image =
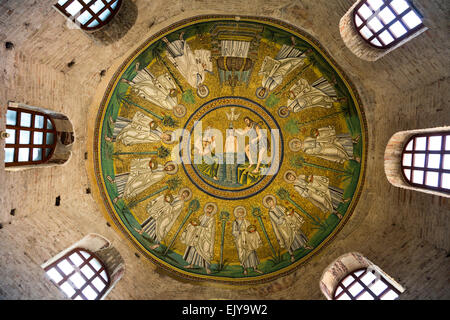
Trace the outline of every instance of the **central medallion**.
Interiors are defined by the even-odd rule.
[[[181,159],[184,170],[194,185],[202,191],[214,197],[227,200],[236,200],[250,197],[262,191],[272,182],[279,170],[283,157],[283,147],[281,131],[277,122],[263,106],[247,98],[230,96],[214,99],[204,104],[194,112],[185,124],[180,146]]]

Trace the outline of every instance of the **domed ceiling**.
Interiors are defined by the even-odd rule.
[[[366,127],[358,96],[347,78],[316,40],[293,26],[268,18],[217,16],[201,16],[176,23],[147,39],[117,70],[106,91],[97,114],[94,139],[94,168],[103,206],[119,228],[136,247],[158,266],[187,279],[237,284],[261,283],[282,276],[306,262],[334,237],[351,215],[361,191],[366,157]]]

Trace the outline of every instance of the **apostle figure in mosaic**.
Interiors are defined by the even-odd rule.
[[[175,143],[173,132],[169,131],[163,132],[154,119],[139,111],[137,111],[131,120],[123,117],[118,117],[114,123],[110,117],[110,124],[114,126],[112,138],[105,136],[105,140],[109,142],[120,142],[127,146],[145,143],[150,143],[163,142],[167,144]]]
[[[178,170],[178,166],[174,162],[170,161],[163,166],[157,163],[154,158],[146,158],[142,159],[132,159],[130,165],[130,172],[117,175],[113,179],[109,176],[106,177],[110,182],[116,184],[118,192],[118,196],[112,201],[115,203],[121,198],[128,200],[133,198],[151,186],[160,181],[167,175],[174,175]]]
[[[265,57],[259,73],[262,77],[262,87],[258,88],[256,92],[257,97],[263,99],[267,96],[268,92],[273,91],[277,86],[281,84],[286,76],[296,68],[304,63],[306,56],[303,52],[294,47],[295,43],[294,39],[292,37],[293,45],[291,46],[283,45],[274,59],[268,56]]]
[[[290,151],[298,151],[300,150],[307,154],[319,157],[331,161],[341,163],[341,164],[349,160],[354,160],[360,163],[360,158],[353,155],[353,145],[359,141],[360,136],[353,139],[349,133],[337,134],[334,126],[329,126],[311,130],[311,137],[307,137],[302,141],[296,137],[289,142]]]
[[[272,226],[280,247],[287,249],[290,256],[291,262],[295,262],[294,251],[300,248],[308,249],[312,249],[312,247],[308,245],[308,239],[300,229],[304,221],[295,211],[286,208],[276,203],[276,198],[272,195],[266,195],[263,199],[263,205],[269,209],[269,215]]]
[[[188,264],[185,268],[190,269],[196,266],[204,268],[207,274],[211,273],[210,267],[214,254],[214,246],[216,222],[215,215],[218,209],[216,204],[211,202],[204,205],[204,214],[197,218],[192,219],[183,232],[180,238],[181,242],[187,246],[183,258]]]
[[[161,242],[170,230],[183,209],[185,202],[189,201],[192,196],[192,191],[188,188],[183,188],[175,198],[171,193],[166,194],[162,194],[156,198],[147,205],[146,210],[149,215],[147,219],[141,224],[141,229],[135,229],[141,235],[145,232],[150,240],[156,244],[150,246],[151,249],[155,249],[159,247]]]
[[[309,108],[316,107],[326,108],[328,109],[332,107],[334,102],[338,101],[335,89],[325,78],[322,77],[310,85],[307,80],[301,78],[289,89],[289,97],[287,103],[287,107],[290,111],[295,113]]]
[[[340,203],[344,202],[343,197],[343,190],[329,185],[329,180],[326,176],[308,175],[309,176],[301,175],[296,175],[294,171],[288,170],[284,176],[285,181],[292,184],[299,195],[308,200],[324,213],[335,213],[338,217],[342,217],[336,210]]]
[[[256,250],[263,245],[258,232],[256,231],[256,227],[253,225],[245,218],[246,214],[246,210],[243,206],[239,206],[234,209],[235,219],[232,226],[232,234],[234,238],[239,260],[243,269],[244,276],[248,274],[248,269],[251,268],[257,273],[261,274],[264,273],[257,268],[260,263],[257,255]]]
[[[130,85],[134,93],[140,97],[164,109],[171,110],[178,104],[177,95],[177,88],[175,83],[168,73],[155,77],[148,69],[144,68],[144,69],[137,71],[137,75],[132,80],[122,79],[121,81]],[[139,69],[139,63],[136,63],[136,69]]]
[[[180,33],[180,39],[170,42],[164,36],[163,40],[167,46],[167,56],[168,58],[191,86],[197,89],[197,94],[202,98],[206,97],[209,93],[209,90],[204,83],[206,74],[207,72],[212,73],[213,69],[211,59],[211,54],[210,50],[201,49],[192,51],[188,43],[183,38],[184,33]]]

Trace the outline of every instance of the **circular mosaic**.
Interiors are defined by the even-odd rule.
[[[269,281],[290,272],[307,261],[334,237],[351,215],[361,191],[365,167],[367,138],[365,122],[357,94],[341,70],[312,37],[292,26],[272,19],[252,17],[200,16],[176,23],[147,39],[119,68],[108,86],[96,118],[94,142],[94,169],[103,207],[131,242],[154,263],[178,276],[194,280],[209,280],[222,283],[247,284]]]

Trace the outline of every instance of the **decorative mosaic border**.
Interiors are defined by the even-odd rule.
[[[101,197],[106,210],[118,228],[133,245],[141,253],[159,267],[166,271],[172,276],[181,280],[188,280],[199,283],[206,282],[229,285],[247,286],[266,283],[289,274],[308,263],[311,258],[323,250],[336,236],[346,223],[352,214],[361,195],[365,179],[368,139],[367,123],[365,114],[361,105],[361,100],[354,85],[348,77],[340,68],[335,61],[315,38],[304,31],[293,25],[274,18],[255,16],[239,16],[239,21],[247,21],[265,24],[280,28],[295,34],[315,47],[334,69],[345,83],[357,105],[358,116],[362,123],[363,147],[361,162],[361,170],[357,188],[344,218],[328,237],[313,251],[303,258],[303,260],[273,274],[247,279],[227,279],[216,277],[199,275],[195,276],[189,273],[175,270],[165,263],[156,259],[145,250],[130,234],[128,230],[117,218],[112,208],[112,204],[104,189],[104,183],[100,168],[99,156],[99,131],[105,107],[113,88],[117,83],[119,76],[136,56],[152,42],[168,33],[197,22],[204,22],[222,20],[236,20],[237,15],[200,15],[184,19],[164,28],[149,38],[132,53],[126,59],[114,74],[101,101],[95,121],[93,144],[94,173]]]

